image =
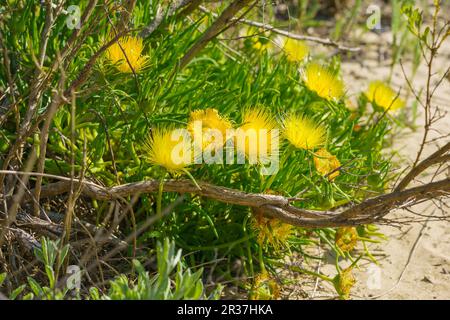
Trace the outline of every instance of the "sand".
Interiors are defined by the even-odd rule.
[[[401,229],[388,226],[380,226],[381,230],[389,239],[381,245],[370,245],[371,249],[378,254],[379,266],[365,261],[361,264],[361,268],[355,272],[357,283],[353,289],[352,299],[450,299],[450,212],[447,208],[442,211],[437,209],[433,204],[427,203],[414,207],[414,211],[424,215],[428,215],[434,213],[434,217],[440,217],[447,214],[447,221],[435,221],[412,214],[405,210],[397,210],[389,214],[387,218],[396,219],[408,218],[418,222],[405,225]],[[364,49],[372,59],[362,59],[363,63],[344,62],[342,68],[346,82],[354,85],[349,88],[349,96],[365,89],[369,80],[383,80],[388,76],[390,68],[383,59],[378,59],[381,49],[389,43],[390,33],[379,35],[373,33],[366,39],[367,45]],[[415,158],[423,135],[423,128],[419,126],[416,130],[406,129],[394,136],[392,150],[400,151],[395,159],[403,164],[411,164]],[[434,104],[446,111],[450,111],[450,82],[445,81],[436,92]],[[433,78],[436,82],[450,65],[450,39],[446,44],[436,62],[435,67],[437,75]],[[397,65],[393,74],[392,85],[397,88],[403,87],[403,94],[408,90],[401,68]],[[450,113],[434,127],[441,132],[432,132],[430,139],[450,132]],[[426,66],[421,66],[412,82],[415,89],[419,90],[425,86],[426,76]],[[322,272],[331,274],[336,271],[332,263],[327,263],[321,268]],[[436,150],[436,144],[426,146],[424,157]],[[417,126],[423,123],[424,117],[422,111],[416,121]],[[437,144],[442,145],[450,140],[448,136]],[[407,71],[411,69],[411,64],[406,62],[404,66]],[[450,169],[441,176],[450,175]],[[426,174],[419,179],[426,181]],[[329,289],[329,284],[322,284]],[[413,99],[409,99],[409,106]],[[450,205],[450,200],[445,202]]]

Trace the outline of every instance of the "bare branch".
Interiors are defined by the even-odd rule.
[[[450,150],[450,141],[447,144],[435,152],[427,158],[411,169],[409,173],[402,179],[395,189],[395,191],[399,191],[404,189],[412,180],[429,167],[435,164],[440,163],[444,163],[450,161],[450,155],[442,156]]]
[[[183,0],[179,1],[174,1],[170,6],[167,11],[166,16],[161,8],[162,7],[158,7],[156,15],[152,22],[140,32],[139,36],[143,38],[147,38],[149,36],[160,26],[163,21],[165,16],[167,17],[169,17],[173,15],[177,10],[193,2],[193,0]]]
[[[230,22],[237,21],[234,17],[238,12],[254,0],[236,0],[230,4],[214,22],[204,33],[200,38],[190,49],[184,56],[180,61],[180,69],[183,69],[193,58],[196,55],[213,39],[222,32],[228,27]]]
[[[295,34],[281,29],[276,28],[269,24],[250,20],[246,19],[237,19],[233,18],[232,21],[234,21],[255,27],[261,28],[266,31],[270,31],[277,34],[290,38],[297,40],[309,41],[322,44],[322,45],[335,47],[340,50],[344,51],[357,52],[361,50],[359,47],[348,47],[340,44],[328,38],[321,38],[312,36]],[[206,7],[200,6],[199,9],[206,13],[211,14],[215,17],[219,15],[210,12]]]
[[[377,221],[396,208],[413,206],[422,200],[436,198],[449,195],[450,189],[450,177],[443,180],[400,191],[396,191],[368,199],[343,211],[318,211],[299,208],[290,204],[290,199],[282,196],[256,193],[248,193],[238,190],[199,182],[200,190],[191,180],[170,180],[164,181],[164,192],[188,193],[195,194],[229,204],[258,208],[266,215],[277,218],[289,224],[305,227],[328,227],[365,224]],[[159,188],[160,180],[151,180],[126,184],[108,188],[90,182],[73,179],[74,184],[80,186],[84,195],[99,200],[112,200],[138,194],[156,192]],[[41,197],[52,196],[69,192],[71,188],[71,178],[61,177],[62,181],[42,186]],[[28,175],[36,175],[30,172],[24,173],[9,171],[0,171],[0,173],[10,173]],[[25,195],[25,200],[29,200]]]

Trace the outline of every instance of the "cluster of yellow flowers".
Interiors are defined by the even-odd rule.
[[[262,108],[249,108],[244,111],[242,125],[235,130],[233,139],[240,140],[245,141],[243,145],[237,144],[236,148],[238,152],[249,158],[261,154],[271,155],[273,139],[277,139],[279,135],[267,134],[278,128],[277,122],[270,112]],[[290,114],[284,119],[282,127],[283,135],[293,146],[299,149],[310,150],[316,149],[324,144],[326,139],[326,128],[304,115]],[[215,149],[224,147],[227,137],[227,130],[232,128],[231,121],[220,115],[216,109],[205,109],[191,112],[187,128],[191,136],[195,135],[194,125],[197,121],[201,121],[202,127],[201,137],[202,145],[192,147],[204,150],[211,148]],[[199,141],[195,139],[187,139],[173,140],[172,135],[173,128],[154,128],[147,142],[148,160],[153,164],[161,166],[171,172],[180,172],[188,166],[191,161],[175,162],[171,155],[175,146],[183,141]],[[330,174],[330,180],[334,179],[339,173],[336,169],[340,166],[339,160],[324,149],[320,149],[314,156],[314,161],[318,172],[324,175]],[[250,140],[251,136],[246,133],[250,130],[255,133],[254,139]],[[213,133],[220,131],[222,140],[218,139]]]
[[[316,93],[320,97],[328,101],[340,101],[345,95],[345,86],[343,81],[337,77],[339,76],[327,67],[321,65],[314,62],[311,62],[305,66],[301,72],[302,74],[302,79],[306,87],[311,91]],[[400,98],[398,93],[397,93],[388,85],[381,81],[374,81],[369,84],[368,90],[364,94],[371,103],[376,107],[381,108],[386,112],[392,112],[400,109],[405,106],[405,101]]]
[[[307,88],[315,93],[319,96],[329,101],[341,99],[345,93],[345,87],[343,82],[337,77],[336,73],[328,68],[313,62],[307,65],[303,68],[302,75],[303,80]],[[370,84],[368,90],[364,93],[370,102],[386,111],[394,111],[404,107],[405,103],[394,90],[381,81],[375,81]],[[306,64],[307,59],[310,54],[310,47],[303,41],[287,37],[279,37],[274,43],[281,48],[288,61],[295,63],[301,63]],[[270,35],[266,30],[248,28],[246,33],[246,37],[250,37],[253,43],[252,47],[259,51],[267,51],[273,47]]]
[[[268,111],[261,108],[252,108],[244,111],[241,125],[234,134],[236,139],[241,138],[246,142],[236,147],[237,151],[249,158],[262,154],[270,154],[277,135],[261,134],[273,131],[278,128],[276,118]],[[282,123],[283,136],[297,149],[313,150],[324,145],[326,138],[326,128],[304,115],[294,114],[289,114]],[[327,67],[314,62],[305,64],[301,72],[301,78],[306,88],[321,98],[328,101],[340,101],[345,95],[345,87],[343,82],[334,71]],[[195,134],[194,126],[197,121],[202,121],[202,145],[193,147],[201,150],[222,148],[227,140],[227,130],[233,127],[231,121],[220,115],[216,109],[194,110],[190,115],[187,128],[191,135]],[[109,60],[122,73],[141,72],[149,63],[149,57],[143,54],[144,45],[142,39],[137,37],[123,37],[107,49],[106,55]],[[147,142],[148,158],[151,163],[161,166],[172,172],[183,171],[190,163],[191,158],[187,158],[183,161],[173,161],[172,156],[172,151],[179,142],[172,139],[173,128],[155,128]],[[388,111],[393,111],[403,107],[404,103],[392,89],[381,81],[371,82],[365,94],[368,100],[376,106]],[[339,174],[340,161],[326,150],[321,148],[314,155],[314,163],[318,172],[333,181]],[[309,54],[309,48],[304,42],[285,37],[282,47],[289,61],[296,62],[304,61]],[[245,132],[252,129],[256,134],[256,145]],[[259,44],[255,43],[254,47],[261,50],[269,41]],[[216,131],[221,132],[222,138],[217,140]]]
[[[139,73],[149,65],[149,57],[143,54],[144,47],[142,38],[137,37],[123,37],[109,47],[106,52],[107,59],[121,72],[126,73]],[[309,62],[301,71],[302,79],[305,85],[310,91],[314,92],[320,97],[329,101],[337,101],[343,98],[345,94],[345,86],[343,82],[334,71],[327,67],[314,62]],[[394,111],[403,107],[405,103],[394,90],[384,83],[380,81],[375,81],[370,84],[368,89],[365,93],[368,100],[376,106],[382,108],[387,111]],[[283,50],[288,61],[295,62],[304,62],[309,55],[310,50],[307,44],[303,41],[287,38],[278,38],[278,42]],[[253,47],[258,50],[266,50],[272,45],[269,36],[262,30],[263,36],[251,37],[253,43]],[[246,34],[250,37],[253,29],[247,29]]]
[[[274,152],[273,146],[279,142],[278,129],[282,132],[281,137],[287,140],[292,147],[306,151],[312,155],[315,170],[331,182],[340,175],[341,164],[338,158],[326,149],[327,127],[304,114],[288,113],[280,123],[270,111],[261,107],[254,107],[243,110],[241,124],[235,128],[232,122],[215,109],[195,110],[190,113],[185,132],[187,136],[174,139],[173,133],[176,128],[172,126],[153,128],[145,144],[148,162],[160,166],[173,173],[187,172],[187,167],[195,162],[196,150],[212,152],[223,148],[228,141],[234,138],[233,149],[248,159],[257,158],[262,154],[269,155]],[[282,50],[288,62],[301,64],[300,78],[305,88],[327,102],[344,102],[349,108],[352,104],[350,100],[345,100],[346,92],[345,85],[337,72],[326,66],[310,60],[310,48],[305,42],[288,38],[279,38],[275,41]],[[143,39],[135,37],[123,37],[109,47],[106,52],[106,57],[117,70],[123,73],[140,73],[149,65],[149,57],[144,54]],[[252,221],[252,227],[257,231],[257,241],[261,246],[268,244],[276,250],[285,245],[295,228],[276,219],[268,218],[257,212]],[[393,89],[382,81],[374,81],[369,84],[368,88],[363,94],[374,107],[375,111],[393,112],[404,107],[405,103]],[[252,299],[278,298],[280,292],[279,286],[264,270],[254,280],[252,288]],[[338,228],[335,237],[335,245],[344,252],[352,252],[359,240],[357,229],[350,227]],[[355,282],[351,267],[340,271],[332,281],[341,298],[347,299],[351,289]],[[255,50],[262,51],[271,50],[273,42],[266,30],[247,29],[246,37],[250,37],[252,46]],[[173,152],[181,144],[187,144],[179,149],[195,150],[187,157],[174,159]],[[197,123],[201,123],[201,131],[197,130]],[[360,130],[360,126],[356,125],[354,131]],[[200,135],[200,139],[195,139],[196,135]],[[248,135],[249,130],[255,135]]]

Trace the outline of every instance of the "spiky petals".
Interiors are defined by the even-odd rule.
[[[216,109],[209,108],[205,110],[196,110],[191,112],[188,124],[188,130],[193,136],[197,133],[195,131],[196,125],[201,125],[202,133],[202,145],[198,147],[201,147],[203,151],[207,148],[211,148],[214,150],[223,146],[225,142],[226,136],[226,131],[232,127],[231,122],[227,119],[221,116]]]
[[[164,167],[168,171],[175,173],[183,171],[188,166],[192,163],[192,152],[191,139],[187,130],[167,128],[154,128],[145,145],[148,153],[147,158],[150,163]]]
[[[107,57],[115,66],[119,71],[125,73],[140,72],[148,63],[148,57],[143,55],[143,39],[136,37],[124,37],[121,38],[107,49],[106,54]]]
[[[337,74],[332,71],[328,68],[320,65],[316,63],[309,63],[302,72],[302,77],[304,82],[306,86],[309,90],[315,92],[319,96],[329,101],[337,100],[341,99],[344,95],[344,83],[338,78]]]
[[[286,55],[287,60],[293,62],[302,62],[308,55],[310,50],[308,45],[305,42],[298,40],[287,38],[285,38],[284,41],[283,45],[283,49]]]
[[[284,121],[284,135],[287,140],[293,145],[297,148],[308,150],[313,149],[324,144],[326,136],[326,129],[322,126],[317,124],[312,120],[302,115],[290,114]]]
[[[404,107],[405,103],[401,98],[399,98],[397,93],[393,91],[390,87],[381,81],[375,81],[371,82],[367,91],[365,94],[369,101],[373,103],[387,111],[394,111]]]
[[[273,116],[267,110],[260,108],[252,108],[244,111],[243,118],[243,123],[241,127],[237,129],[235,135],[236,137],[237,149],[239,153],[244,154],[251,160],[260,159],[263,157],[270,156],[273,152],[276,145],[274,144],[278,138],[278,131],[276,122]],[[253,163],[255,161],[249,161]]]
[[[337,157],[331,154],[325,149],[320,149],[315,153],[314,158],[314,162],[316,169],[320,174],[324,176],[328,174],[328,179],[331,181],[335,179],[339,175],[339,171],[335,169],[337,169],[341,166],[340,162]]]

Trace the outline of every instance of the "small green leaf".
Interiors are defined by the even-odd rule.
[[[30,287],[34,294],[34,295],[39,296],[41,296],[43,294],[43,290],[41,286],[37,283],[37,281],[30,277],[27,278]]]
[[[24,289],[25,289],[26,285],[21,285],[12,292],[9,298],[11,299],[9,300],[14,300],[21,294]]]

